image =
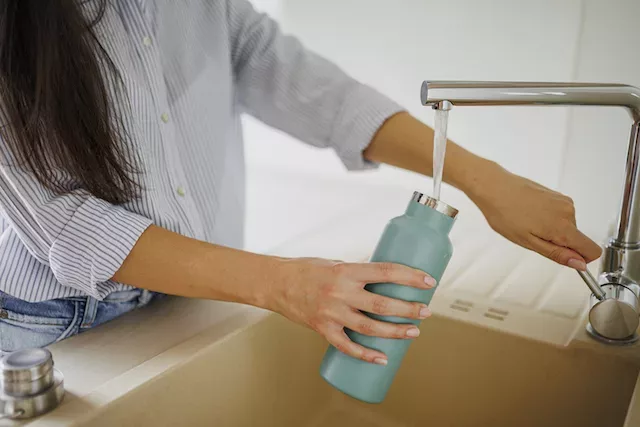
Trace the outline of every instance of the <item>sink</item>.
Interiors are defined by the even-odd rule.
[[[253,427],[380,426],[515,427],[539,426],[622,427],[636,427],[640,418],[640,344],[626,347],[607,346],[593,340],[585,331],[588,291],[574,271],[568,270],[514,245],[490,231],[480,214],[459,199],[452,202],[465,211],[451,235],[456,251],[430,307],[435,315],[421,324],[422,334],[412,345],[384,403],[377,405],[364,404],[342,394],[323,381],[318,372],[327,344],[320,336],[277,315],[247,307],[199,300],[174,299],[138,311],[52,346],[55,361],[65,375],[67,394],[60,408],[27,424],[31,427],[70,426],[194,426]],[[393,191],[377,196],[385,202],[373,209],[368,205],[293,239],[273,252],[280,256],[317,256],[348,261],[365,261],[385,222],[404,206],[407,192]]]
[[[81,425],[99,426],[253,426],[304,427],[327,426],[490,426],[494,427],[533,426],[622,426],[638,374],[638,364],[632,360],[618,359],[613,364],[610,356],[586,349],[556,346],[436,315],[423,323],[421,336],[412,344],[387,398],[382,404],[372,405],[359,402],[335,390],[321,379],[317,371],[327,345],[319,335],[271,313],[248,327],[193,354],[189,362],[178,364],[160,376],[129,390],[125,398],[116,399],[84,420]]]

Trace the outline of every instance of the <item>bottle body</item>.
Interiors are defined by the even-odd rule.
[[[453,253],[453,249],[448,234],[455,220],[455,210],[443,213],[430,206],[420,203],[420,193],[416,193],[410,202],[404,215],[392,219],[387,225],[371,258],[371,262],[391,262],[405,265],[425,271],[439,282]],[[412,341],[411,339],[390,339],[363,335],[354,331],[346,330],[347,335],[355,342],[369,348],[378,350],[386,354],[388,359],[387,365],[376,365],[350,357],[330,346],[322,362],[320,370],[321,376],[334,387],[355,398],[370,403],[379,403],[384,399],[396,373]],[[429,304],[436,288],[425,290],[390,283],[368,284],[365,288],[371,292],[397,299]],[[364,313],[369,317],[388,322],[420,325],[420,320]]]

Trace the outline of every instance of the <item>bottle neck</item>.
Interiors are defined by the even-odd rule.
[[[432,208],[412,200],[409,203],[405,212],[405,215],[418,219],[425,225],[436,229],[449,235],[449,233],[453,226],[455,219]]]

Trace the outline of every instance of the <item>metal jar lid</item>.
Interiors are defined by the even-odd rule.
[[[440,200],[431,197],[417,191],[413,193],[412,201],[416,202],[431,208],[443,214],[455,219],[458,213],[458,210]]]
[[[16,351],[5,355],[0,360],[0,418],[8,418],[21,419],[34,417],[53,409],[59,404],[64,395],[63,375],[53,367],[53,359],[49,350],[41,348],[31,348]]]
[[[1,380],[3,383],[26,382],[30,382],[35,381],[49,374],[53,367],[53,359],[49,350],[42,348],[33,348],[18,351],[8,354],[0,359],[0,371],[2,374]]]

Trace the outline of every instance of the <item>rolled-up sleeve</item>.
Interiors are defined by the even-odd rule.
[[[95,298],[102,299],[113,290],[111,277],[116,273],[141,235],[151,223],[149,219],[95,197],[83,189],[73,189],[63,194],[55,194],[36,181],[32,175],[16,167],[2,165],[0,177],[0,203],[4,216],[29,252],[40,262],[49,266],[58,281],[63,285],[75,288]]]
[[[239,102],[245,111],[269,125],[284,131],[305,142],[315,146],[333,148],[348,169],[361,169],[374,165],[364,159],[362,154],[384,121],[404,108],[372,88],[353,79],[331,62],[304,48],[296,38],[282,33],[277,23],[265,14],[258,13],[247,0],[228,0],[228,13],[231,54]]]

